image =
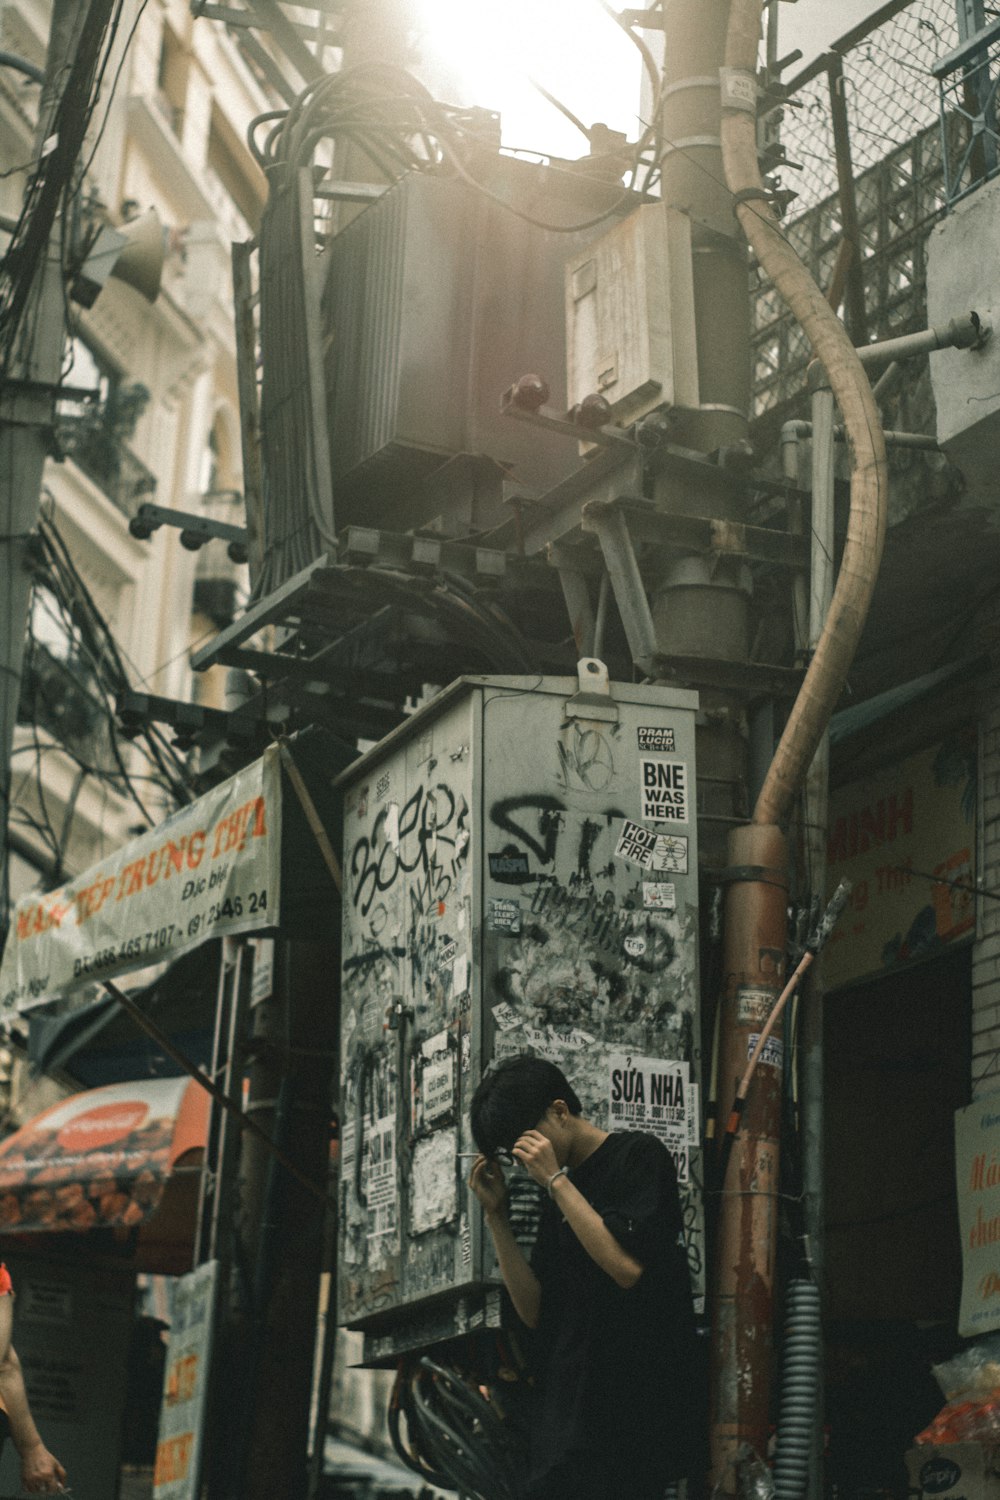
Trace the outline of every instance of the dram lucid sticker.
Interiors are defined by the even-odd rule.
[[[639,751],[662,752],[673,752],[676,748],[674,727],[645,727],[641,726],[637,728],[638,745]]]

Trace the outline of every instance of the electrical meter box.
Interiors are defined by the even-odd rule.
[[[625,424],[661,406],[691,408],[699,406],[699,394],[690,221],[685,215],[660,203],[643,205],[566,262],[567,387],[570,406],[592,393],[602,394],[611,405],[611,419]]]
[[[574,1083],[587,1116],[606,1129],[643,1129],[659,1136],[674,1156],[682,1186],[694,1291],[703,1282],[700,1183],[697,883],[694,741],[695,693],[609,682],[603,663],[583,661],[578,678],[475,678],[459,680],[354,764],[341,778],[344,800],[339,1310],[342,1323],[367,1331],[366,1358],[373,1362],[500,1320],[499,1280],[492,1244],[467,1183],[472,1153],[467,1110],[474,1090],[492,1061],[527,1052],[554,1059]],[[535,1186],[523,1173],[517,1198],[528,1222]]]

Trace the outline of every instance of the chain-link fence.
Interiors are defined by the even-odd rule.
[[[781,185],[798,193],[786,214],[787,235],[825,289],[836,287],[831,300],[841,303],[856,343],[923,327],[926,315],[924,248],[928,230],[945,205],[939,90],[934,65],[959,44],[955,0],[904,0],[883,7],[791,83],[792,96],[782,113],[781,140],[790,164],[781,168]],[[781,410],[803,391],[808,351],[804,337],[767,281],[759,279],[754,295],[755,415]]]

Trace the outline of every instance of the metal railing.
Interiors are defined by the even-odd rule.
[[[943,58],[934,70],[939,86],[946,200],[950,206],[1000,172],[1000,113],[998,109],[998,89],[1000,85],[1000,23],[999,19]]]
[[[955,122],[941,129],[939,84],[934,69],[954,50],[959,36],[954,0],[891,0],[788,83],[790,98],[784,109],[780,137],[790,164],[782,169],[782,186],[797,192],[785,221],[787,236],[843,313],[856,343],[922,328],[926,320],[925,244],[929,228],[947,207],[945,159],[959,133]],[[753,285],[754,415],[779,411],[802,393],[809,354],[803,335],[768,281],[756,273]]]
[[[128,519],[134,516],[143,500],[153,495],[156,489],[156,478],[111,430],[91,415],[73,416],[61,413],[57,425],[57,438],[63,453],[72,458],[83,471]]]

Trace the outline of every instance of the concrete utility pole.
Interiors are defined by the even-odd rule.
[[[749,816],[751,774],[747,715],[742,697],[721,686],[711,664],[749,668],[751,581],[745,565],[705,556],[681,558],[668,569],[653,604],[659,649],[665,654],[705,660],[706,671],[690,670],[701,699],[698,759],[700,841],[704,864],[721,878],[725,895],[724,951],[716,1030],[718,1098],[723,1111],[733,1097],[753,1043],[782,988],[786,948],[788,860],[786,843],[778,827],[738,827]],[[661,112],[663,197],[691,219],[700,406],[671,427],[671,442],[717,456],[721,469],[746,467],[751,457],[747,441],[751,393],[747,249],[726,181],[722,158],[720,81],[730,14],[730,0],[664,0],[665,66]],[[710,1408],[712,1481],[726,1494],[737,1489],[736,1455],[745,1441],[764,1454],[769,1408],[781,1097],[781,1069],[769,1067],[758,1072],[722,1194],[715,1257],[709,1268],[712,1329]],[[745,495],[721,476],[693,492],[664,477],[653,490],[663,508],[720,520],[745,520]],[[730,1213],[728,1194],[742,1207]]]
[[[7,879],[12,746],[18,712],[31,581],[28,565],[30,538],[37,520],[44,464],[49,453],[66,333],[60,202],[76,168],[86,129],[97,64],[114,0],[54,0],[48,53],[35,140],[36,164],[29,185],[23,221],[9,248],[0,345],[0,597],[4,602],[0,623],[0,801],[4,831],[0,843],[0,922],[5,936],[6,912],[2,905]]]

